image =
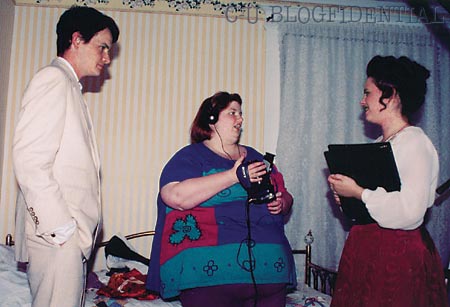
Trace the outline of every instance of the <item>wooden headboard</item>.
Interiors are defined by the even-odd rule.
[[[150,231],[145,231],[132,234],[128,235],[125,236],[126,239],[129,240],[137,238],[149,236],[153,236],[155,235],[155,231],[153,230],[148,230]],[[103,241],[96,246],[98,247],[102,247],[106,246],[109,242],[110,241]]]

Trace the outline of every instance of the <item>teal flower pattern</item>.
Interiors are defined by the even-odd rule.
[[[214,263],[214,260],[209,260],[207,264],[203,267],[203,271],[209,276],[211,276],[215,273],[214,272],[218,270],[218,266]]]
[[[198,227],[198,224],[195,218],[192,214],[188,214],[184,219],[178,218],[174,223],[172,227],[174,231],[169,238],[171,244],[177,245],[183,242],[186,237],[190,240],[193,241],[199,240],[201,236],[201,231]]]
[[[285,266],[285,264],[282,258],[279,258],[277,262],[274,263],[274,268],[275,268],[277,272],[282,272],[284,270]]]

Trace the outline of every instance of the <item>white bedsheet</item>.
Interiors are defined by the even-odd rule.
[[[13,247],[0,245],[0,307],[31,307],[31,297],[25,271],[17,263],[14,259],[14,251]],[[307,307],[311,306],[318,307],[330,307],[331,297],[315,290],[300,282],[296,291],[288,295],[286,307]],[[86,297],[86,302],[85,307],[97,307],[96,303],[101,300],[106,300],[106,305],[116,307],[124,306],[127,307],[182,307],[179,301],[167,302],[160,299],[145,301],[133,299],[118,300],[107,298],[99,298],[96,293],[96,290],[88,290]],[[100,271],[96,273],[100,281],[104,283],[107,283],[106,271]]]
[[[14,259],[14,252],[13,247],[2,245],[0,245],[0,306],[11,307],[27,307],[31,306],[31,298],[26,273],[18,268],[18,264]]]

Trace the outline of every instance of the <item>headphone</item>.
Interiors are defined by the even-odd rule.
[[[215,103],[217,104],[213,106],[211,101],[210,109],[208,113],[208,124],[212,124],[213,125],[217,123],[219,116],[219,108],[217,107],[218,103]]]

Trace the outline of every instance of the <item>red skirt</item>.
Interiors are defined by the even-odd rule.
[[[346,241],[341,258],[331,306],[336,307],[349,307],[353,306],[362,307],[413,307],[417,306],[430,307],[448,307],[443,268],[439,255],[427,230],[423,227],[412,231],[385,229],[375,224],[353,226]]]

